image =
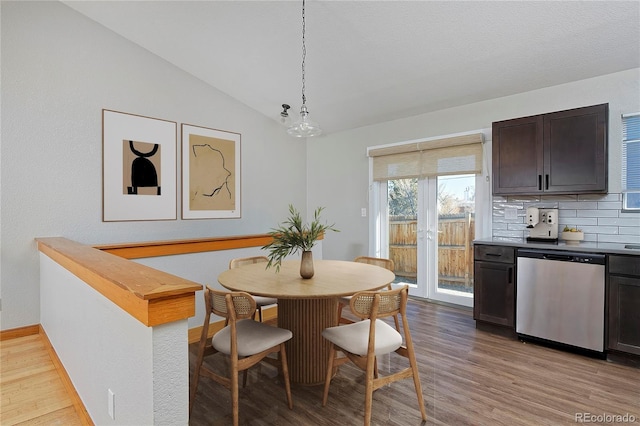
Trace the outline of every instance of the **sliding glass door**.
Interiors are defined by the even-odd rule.
[[[490,200],[488,173],[482,178],[484,159],[492,156],[484,154],[484,132],[469,132],[396,144],[372,147],[367,150],[370,161],[370,178],[372,193],[371,252],[378,256],[391,258],[395,264],[396,281],[410,285],[410,295],[469,306],[473,305],[473,275],[472,242],[475,236],[476,220],[476,188],[480,199]],[[482,205],[481,210],[486,218],[486,207]]]
[[[390,180],[378,183],[380,196],[379,209],[379,252],[381,256],[391,258],[395,264],[396,283],[409,284],[411,295],[468,306],[473,306],[473,262],[471,242],[475,234],[475,197],[476,175],[453,175],[419,179],[415,178]]]

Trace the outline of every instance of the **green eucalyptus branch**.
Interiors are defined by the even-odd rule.
[[[318,207],[314,213],[314,218],[310,225],[305,225],[300,214],[293,205],[289,205],[289,217],[276,228],[273,228],[268,234],[274,239],[270,242],[261,248],[269,251],[267,268],[274,266],[278,272],[283,259],[292,254],[311,250],[319,238],[327,231],[339,232],[332,223],[331,225],[321,223],[320,217],[324,207]]]

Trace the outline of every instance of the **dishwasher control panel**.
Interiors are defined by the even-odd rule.
[[[580,263],[584,263],[600,265],[604,265],[606,257],[604,254],[587,253],[566,251],[531,249],[518,249],[517,254],[518,257],[522,257],[555,261]]]

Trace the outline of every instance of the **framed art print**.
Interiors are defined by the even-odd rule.
[[[185,124],[182,124],[182,219],[226,218],[241,218],[241,199],[240,195],[241,181],[240,177],[241,171],[240,153],[241,143],[241,134]]]
[[[169,121],[103,109],[103,221],[177,220],[176,152],[177,148],[177,123]]]

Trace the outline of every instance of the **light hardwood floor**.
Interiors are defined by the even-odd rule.
[[[470,311],[430,303],[411,300],[407,308],[418,360],[429,425],[576,425],[576,414],[635,416],[635,425],[640,424],[640,369],[506,338],[476,329]],[[327,407],[321,407],[322,386],[292,386],[294,410],[287,409],[284,387],[274,367],[262,364],[251,368],[247,387],[240,390],[240,424],[245,425],[361,425],[364,405],[362,373],[350,364],[343,365],[332,382]],[[20,424],[65,425],[82,424],[81,417],[77,415],[49,356],[41,335],[1,341],[1,394],[0,425]],[[405,380],[377,390],[374,394],[372,425],[417,425],[421,423],[412,381]],[[232,421],[229,391],[204,377],[200,383],[190,425],[227,425]],[[400,357],[393,356],[380,359],[381,374],[404,366]],[[195,360],[195,343],[189,347],[191,366]],[[214,355],[207,362],[216,369],[220,360]],[[604,421],[589,424],[614,424]]]
[[[66,390],[63,379],[56,369],[56,365],[49,353],[45,338],[38,334],[0,341],[0,365],[1,369],[0,378],[0,422],[1,426],[14,425],[83,425],[83,418],[76,411],[73,398]]]

